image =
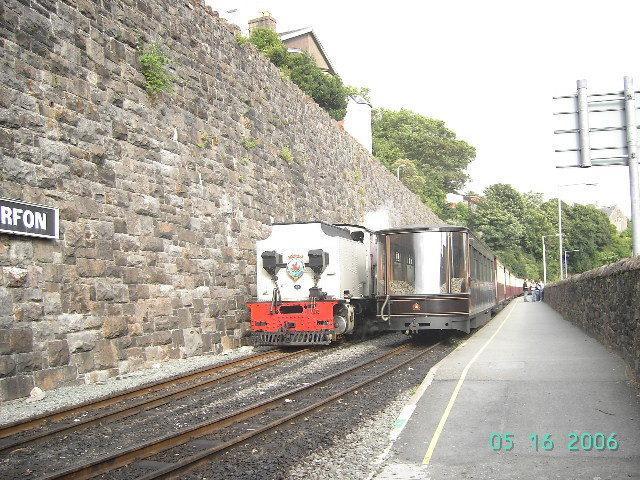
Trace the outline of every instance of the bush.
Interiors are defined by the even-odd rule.
[[[159,45],[155,43],[139,49],[139,60],[146,83],[145,87],[149,95],[154,96],[167,91],[171,90],[173,83],[173,78],[169,73],[167,68],[170,63],[170,59]]]
[[[293,163],[293,156],[292,152],[290,148],[285,146],[281,150],[278,156],[289,164]]]
[[[298,87],[312,98],[320,106],[327,111],[332,118],[339,120],[345,118],[348,96],[352,89],[346,87],[339,76],[326,73],[318,67],[312,57],[306,53],[289,53],[277,33],[271,29],[263,28],[255,28],[251,33],[249,40],[256,47],[273,63],[281,69],[282,75],[292,80]]]

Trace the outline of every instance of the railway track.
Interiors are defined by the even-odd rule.
[[[149,409],[157,407],[217,384],[239,378],[309,351],[305,349],[283,354],[280,350],[272,350],[233,360],[209,367],[205,367],[181,376],[176,376],[149,384],[139,388],[131,389],[114,396],[60,410],[31,419],[25,422],[12,424],[0,430],[0,453],[14,450],[57,435],[89,427],[96,424],[121,419]],[[222,375],[211,377],[222,371]],[[235,371],[235,367],[243,367]],[[227,369],[232,371],[224,373]]]
[[[240,445],[252,438],[266,433],[320,408],[376,381],[411,363],[419,360],[442,342],[438,342],[426,348],[419,348],[406,343],[373,358],[321,378],[311,383],[297,387],[275,396],[230,413],[106,455],[83,464],[74,466],[46,477],[46,480],[72,479],[76,480],[92,478],[101,475],[111,479],[112,473],[117,478],[142,478],[147,479],[172,478]],[[170,462],[165,461],[168,453],[175,450]],[[256,422],[251,424],[255,428],[246,429],[246,421]],[[161,461],[147,459],[161,456]],[[128,472],[127,468],[133,468],[134,472]],[[146,470],[142,475],[140,469]]]

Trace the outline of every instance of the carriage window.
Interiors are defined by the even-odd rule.
[[[460,293],[468,291],[467,279],[469,267],[467,263],[467,232],[419,231],[417,232],[388,234],[388,254],[393,256],[392,271],[388,272],[387,295],[400,295]]]
[[[467,236],[460,232],[451,232],[449,236],[451,256],[451,270],[450,275],[451,279],[450,284],[450,293],[462,293],[467,291],[467,267],[466,263],[467,259],[466,237]]]

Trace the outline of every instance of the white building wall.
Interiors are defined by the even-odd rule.
[[[344,119],[344,129],[360,143],[370,154],[372,151],[372,130],[371,123],[372,107],[365,99],[359,96],[349,97],[346,115]]]

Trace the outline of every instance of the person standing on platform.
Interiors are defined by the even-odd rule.
[[[529,285],[527,280],[525,279],[523,283],[523,293],[524,301],[526,302],[528,301],[527,298],[529,291]]]

